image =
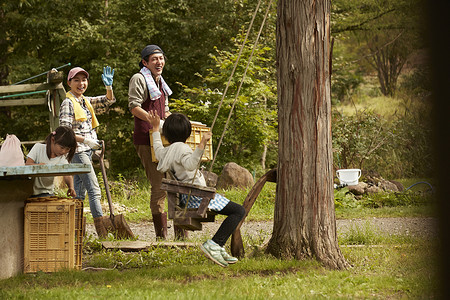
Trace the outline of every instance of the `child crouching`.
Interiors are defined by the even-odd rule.
[[[45,144],[38,143],[34,145],[27,156],[26,165],[62,164],[68,164],[73,158],[77,145],[74,131],[70,127],[60,126],[48,135],[45,140]],[[33,184],[33,195],[30,197],[45,197],[54,195],[54,176],[49,176],[47,177],[35,177]],[[73,176],[67,175],[63,177],[68,188],[67,195],[69,197],[75,197],[76,193],[74,189]]]
[[[206,182],[201,172],[196,172],[198,164],[202,156],[206,145],[211,136],[211,132],[205,132],[200,143],[194,151],[185,143],[191,132],[191,124],[189,120],[185,115],[178,113],[171,114],[165,121],[163,127],[163,133],[170,144],[167,148],[163,146],[159,132],[160,118],[155,111],[149,111],[149,120],[152,127],[153,146],[155,155],[159,162],[156,170],[163,172],[172,171],[177,180],[206,187]],[[240,222],[245,214],[245,210],[242,206],[227,199],[220,194],[216,194],[214,198],[210,201],[208,208],[220,214],[227,216],[213,237],[202,244],[200,247],[207,257],[220,266],[225,267],[238,261],[238,259],[228,254],[224,248],[225,244]],[[198,208],[202,199],[191,195],[188,201],[188,195],[181,195],[181,202],[189,208]]]

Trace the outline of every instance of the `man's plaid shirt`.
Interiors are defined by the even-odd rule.
[[[74,98],[79,102],[87,117],[87,121],[76,121],[75,118],[74,109],[72,101],[68,97],[63,101],[60,108],[59,121],[60,126],[66,126],[71,127],[74,131],[76,135],[84,136],[86,138],[97,139],[96,130],[92,128],[92,117],[91,113],[85,104],[82,98],[80,99]],[[110,100],[107,99],[106,95],[101,96],[93,97],[85,97],[91,104],[96,113],[99,109],[103,109],[108,107],[116,101],[116,99]],[[78,143],[77,153],[85,151],[90,149],[90,147],[83,143]]]

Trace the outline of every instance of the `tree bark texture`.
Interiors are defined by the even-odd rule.
[[[273,235],[266,250],[277,257],[302,259],[316,258],[326,266],[335,269],[346,269],[349,265],[344,258],[339,248],[337,240],[333,187],[331,127],[331,104],[329,71],[330,49],[330,0],[317,1],[309,0],[279,0],[278,5],[277,34],[278,88],[279,151],[276,198]]]

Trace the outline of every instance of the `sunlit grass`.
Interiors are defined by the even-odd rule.
[[[353,246],[341,241],[341,250],[352,267],[347,270],[328,270],[314,260],[280,260],[261,252],[256,256],[249,253],[235,265],[225,268],[215,265],[204,257],[198,248],[180,249],[153,248],[146,252],[130,253],[101,251],[96,253],[96,259],[87,259],[88,264],[92,267],[111,269],[100,271],[64,271],[46,274],[42,273],[21,275],[16,277],[0,281],[0,299],[89,299],[93,298],[104,299],[108,298],[121,299],[211,299],[211,297],[223,299],[267,299],[354,298],[374,298],[378,299],[391,298],[425,298],[436,297],[437,289],[436,262],[436,249],[434,240],[383,236],[381,240],[367,239],[375,232],[363,227],[361,235],[366,242],[362,245]]]
[[[273,215],[275,199],[276,188],[276,184],[271,182],[266,182],[266,183],[257,198],[248,215],[246,220],[251,221],[255,221],[268,220],[273,219]],[[229,199],[237,203],[242,204],[250,191],[250,187],[244,190],[240,189],[232,189],[218,192],[222,194]]]
[[[377,114],[384,116],[388,120],[395,116],[399,116],[403,115],[406,111],[404,100],[401,99],[382,96],[368,98],[366,97],[360,97],[354,96],[353,99],[341,104],[333,108],[345,115],[353,115],[358,112],[366,110],[375,112]],[[385,104],[389,102],[389,105]]]
[[[392,207],[370,208],[365,207],[353,208],[342,208],[336,209],[336,218],[339,219],[366,218],[371,218],[376,217],[380,218],[385,217],[435,217],[436,215],[435,207],[432,205],[427,205],[425,206],[408,206]]]
[[[121,209],[125,207],[126,211],[116,210],[115,214],[123,214],[128,222],[139,222],[151,220],[151,213],[149,205],[150,197],[151,193],[149,184],[145,181],[139,182],[117,181],[110,181],[112,198],[113,202]],[[414,205],[375,208],[363,207],[360,205],[352,205],[352,207],[336,207],[336,217],[339,218],[378,217],[424,217],[435,216],[434,206],[430,202],[430,205],[422,205],[418,206]],[[267,182],[255,202],[246,219],[248,221],[262,221],[273,220],[276,189],[276,183]],[[229,199],[242,205],[251,188],[247,189],[237,189],[221,190],[217,191]],[[406,187],[421,181],[433,182],[429,179],[419,179],[397,179]],[[422,191],[430,188],[425,184],[421,184],[412,188],[414,192]],[[109,215],[109,210],[105,194],[103,193],[102,202],[105,209],[104,214]],[[92,222],[92,217],[89,213],[85,213],[88,222]],[[85,207],[89,206],[87,197],[84,203]],[[224,217],[219,215],[216,217],[220,222]],[[102,183],[101,178],[98,179]]]
[[[358,112],[367,111],[371,111],[381,116],[388,121],[405,115],[413,111],[418,111],[427,112],[430,110],[430,106],[425,102],[404,98],[406,97],[391,97],[382,95],[377,89],[375,84],[365,84],[367,85],[362,85],[359,92],[354,94],[350,99],[333,106],[333,109],[343,114],[348,116],[357,114]]]
[[[407,235],[392,235],[379,231],[368,222],[352,226],[337,237],[341,251],[352,267],[347,270],[328,270],[315,260],[281,260],[264,253],[265,242],[270,238],[266,232],[242,234],[247,255],[236,264],[226,268],[215,265],[204,256],[197,246],[189,248],[173,248],[155,247],[139,252],[106,251],[98,241],[91,237],[85,243],[83,260],[85,271],[64,271],[53,273],[41,273],[21,275],[0,281],[0,299],[104,299],[108,298],[117,299],[264,299],[357,298],[367,299],[430,298],[437,297],[438,279],[436,275],[437,245],[436,237],[418,238]],[[372,208],[357,207],[336,209],[336,218],[348,218],[433,216],[432,205],[426,206],[407,206]],[[113,198],[132,207],[139,207],[143,212],[130,211],[126,216],[128,220],[140,221],[151,215],[148,207],[149,195],[149,186],[145,184],[128,185],[126,191],[119,189],[120,184],[112,182]],[[251,211],[249,220],[272,220],[276,185],[269,182],[264,188]],[[232,189],[220,192],[235,202],[242,203],[250,190]],[[206,235],[188,241],[198,243],[205,239]]]
[[[432,178],[403,178],[399,179],[396,179],[396,181],[401,182],[405,189],[410,188],[411,190],[416,192],[421,191],[430,191],[431,189],[435,190],[435,180]]]

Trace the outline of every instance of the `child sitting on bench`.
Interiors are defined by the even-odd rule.
[[[157,170],[164,173],[170,170],[179,181],[190,183],[206,187],[206,182],[201,172],[196,170],[208,140],[211,138],[211,132],[205,132],[200,143],[194,151],[185,143],[191,134],[191,124],[188,118],[184,114],[174,113],[167,117],[163,125],[162,131],[165,138],[169,141],[170,145],[166,147],[163,146],[159,130],[160,126],[160,118],[155,111],[149,111],[149,120],[152,127],[153,146],[156,159],[159,161]],[[200,247],[207,257],[220,266],[225,267],[238,261],[238,259],[228,254],[224,248],[225,243],[234,231],[239,223],[245,215],[245,210],[242,206],[227,199],[220,194],[216,194],[214,198],[209,202],[208,208],[220,214],[227,216],[212,239],[206,241]],[[189,208],[198,208],[202,199],[198,197],[185,195],[181,195],[181,202]]]

